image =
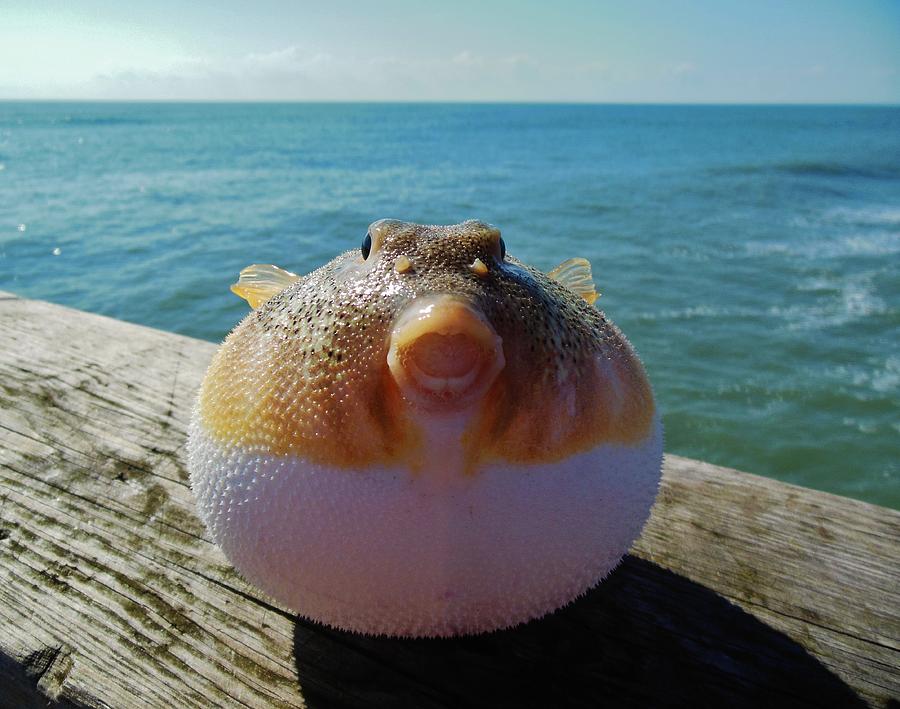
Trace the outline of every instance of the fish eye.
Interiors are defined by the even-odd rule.
[[[367,233],[362,243],[361,248],[361,253],[364,260],[368,259],[371,249],[372,245],[372,241],[371,234]]]
[[[500,260],[504,260],[506,255],[506,246],[504,241],[502,237],[499,237]]]

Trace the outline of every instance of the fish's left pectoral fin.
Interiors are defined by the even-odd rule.
[[[231,291],[248,302],[251,307],[255,309],[275,295],[300,279],[300,276],[270,264],[255,264],[245,268],[240,272],[238,282],[231,286]]]
[[[579,295],[590,304],[594,303],[600,295],[596,290],[593,280],[590,262],[586,258],[576,257],[567,260],[548,272],[548,276],[567,287]]]

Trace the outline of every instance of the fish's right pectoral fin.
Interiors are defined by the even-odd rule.
[[[238,282],[231,286],[231,291],[248,302],[251,307],[255,309],[275,295],[299,280],[300,276],[270,264],[255,264],[245,268],[240,272]]]

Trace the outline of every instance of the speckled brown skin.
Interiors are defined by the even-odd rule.
[[[385,361],[397,316],[416,298],[446,293],[461,298],[481,313],[502,339],[505,365],[487,391],[472,407],[462,441],[469,474],[488,462],[543,463],[556,461],[606,442],[632,444],[648,436],[655,411],[652,394],[640,362],[622,334],[599,310],[544,274],[501,252],[499,231],[475,220],[452,226],[426,226],[384,220],[371,226],[372,248],[367,260],[357,251],[347,252],[290,286],[249,314],[233,331],[214,358],[201,390],[199,414],[203,427],[218,441],[278,455],[293,454],[317,463],[360,470],[372,465],[405,465],[415,470],[425,452],[422,412],[403,395]],[[488,268],[470,268],[477,258]]]

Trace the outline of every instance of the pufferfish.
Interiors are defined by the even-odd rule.
[[[662,457],[662,428],[646,373],[628,340],[593,304],[597,296],[587,260],[571,259],[546,275],[509,255],[497,228],[478,221],[438,227],[381,219],[370,226],[359,251],[346,252],[303,278],[273,266],[249,266],[232,289],[254,308],[227,337],[208,367],[193,415],[188,442],[189,474],[201,517],[229,560],[249,581],[298,614],[337,628],[368,634],[411,637],[471,634],[509,627],[553,612],[593,587],[614,568],[641,531],[658,491]]]

